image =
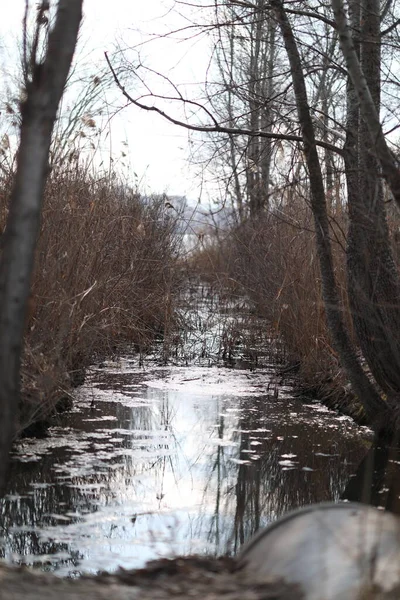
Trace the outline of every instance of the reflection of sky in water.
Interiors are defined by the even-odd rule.
[[[129,360],[121,368],[94,371],[91,382],[79,389],[74,410],[62,418],[64,427],[55,427],[47,440],[25,440],[16,451],[8,497],[0,504],[4,526],[3,553],[10,560],[22,558],[27,563],[40,562],[48,568],[56,566],[60,574],[79,571],[136,567],[153,558],[177,554],[234,552],[255,530],[288,509],[312,502],[338,498],[355,466],[366,452],[368,434],[343,417],[337,417],[319,405],[305,405],[289,396],[287,389],[281,389],[279,398],[263,395],[273,371],[268,369],[253,372],[219,368],[154,368],[144,371]]]

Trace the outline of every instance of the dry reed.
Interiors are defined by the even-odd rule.
[[[163,335],[172,325],[174,317],[174,292],[176,285],[178,237],[173,219],[165,208],[164,198],[145,199],[112,179],[95,179],[76,167],[76,171],[54,172],[49,178],[44,199],[41,230],[37,245],[36,260],[26,323],[26,340],[23,370],[23,401],[21,407],[20,430],[28,424],[44,417],[53,410],[56,401],[73,382],[78,382],[83,368],[93,359],[113,351],[117,345],[130,343],[142,351],[151,343],[156,335]],[[4,181],[0,194],[0,227],[4,230],[10,182]]]
[[[269,321],[272,334],[282,338],[291,360],[301,362],[302,376],[311,383],[319,379],[325,381],[335,379],[340,372],[337,356],[332,346],[327,328],[321,290],[319,266],[315,248],[314,227],[311,211],[302,198],[292,197],[291,201],[253,221],[249,220],[244,224],[229,231],[222,242],[211,242],[192,258],[193,266],[204,276],[243,293],[251,300],[258,314]],[[331,210],[331,234],[337,278],[346,322],[350,323],[345,286],[345,262],[344,257],[346,217],[340,206]]]

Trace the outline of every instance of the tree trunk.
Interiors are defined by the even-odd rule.
[[[265,74],[263,78],[262,96],[265,101],[265,105],[262,111],[261,118],[261,130],[271,132],[273,119],[273,108],[274,80],[274,66],[276,55],[276,23],[269,15],[268,20],[268,26],[267,45],[268,55],[264,53],[266,64]],[[265,210],[269,205],[269,200],[271,185],[271,169],[274,143],[272,139],[265,138],[261,140],[261,168],[262,190],[262,209]]]
[[[49,149],[54,122],[73,56],[81,18],[82,0],[59,0],[55,24],[49,35],[46,55],[43,63],[38,63],[34,51],[27,69],[31,70],[26,92],[27,96],[22,108],[21,138],[17,161],[17,172],[11,196],[6,231],[3,237],[3,247],[0,266],[0,481],[0,491],[4,486],[7,470],[7,458],[15,433],[20,387],[20,366],[23,343],[25,312],[29,294],[31,274],[33,269],[36,240],[39,232],[42,197],[47,174]],[[37,28],[42,27],[38,20]]]
[[[235,202],[233,206],[237,223],[243,224],[245,215],[243,197],[238,170],[240,160],[237,156],[235,140],[235,136],[229,134],[229,142],[230,164],[233,176]],[[234,64],[235,54],[234,31],[233,25],[231,25],[231,29],[229,33],[229,61],[228,86],[228,94],[227,103],[228,121],[229,127],[234,128],[235,123],[234,118],[233,102],[234,98],[233,91],[235,83],[234,78]],[[224,77],[222,66],[220,67],[221,74]],[[230,17],[233,19],[232,11]]]
[[[248,87],[249,95],[249,115],[250,129],[253,131],[259,131],[261,127],[261,108],[262,106],[260,61],[262,50],[263,16],[263,8],[264,0],[258,0],[256,9],[253,16],[254,21],[251,28],[251,54],[250,58]],[[250,214],[250,218],[257,218],[260,214],[262,205],[261,172],[260,162],[261,154],[261,141],[259,137],[253,136],[248,139],[248,148],[247,150],[248,162],[246,174]]]
[[[316,241],[322,281],[322,289],[327,319],[334,346],[347,372],[353,387],[359,399],[362,403],[369,419],[379,429],[386,413],[386,405],[374,388],[360,365],[350,341],[344,325],[335,278],[329,234],[329,224],[327,212],[323,178],[315,141],[315,135],[309,107],[301,60],[292,29],[281,0],[272,0],[271,4],[281,31],[290,65],[294,91],[296,99],[297,109],[304,142],[304,150],[310,179],[311,203],[315,225]]]
[[[379,114],[367,81],[360,64],[352,34],[347,22],[342,0],[331,0],[341,46],[347,69],[360,105],[360,109],[371,139],[373,151],[375,155],[379,160],[383,174],[390,188],[396,202],[400,207],[400,171],[395,158],[387,145],[382,129],[379,118]],[[377,10],[373,7],[372,19],[376,18]]]
[[[352,83],[348,81],[347,92],[347,138],[344,150],[348,195],[349,223],[347,261],[349,298],[356,335],[365,358],[376,381],[387,394],[396,394],[400,392],[400,286],[390,245],[383,198],[383,190],[378,161],[373,152],[373,144],[365,120],[360,117],[358,97]],[[360,64],[377,112],[379,114],[380,96],[380,26],[379,3],[374,0],[364,0],[359,11],[359,3],[354,3],[351,15],[352,31],[360,31],[360,42],[353,45],[360,58]]]

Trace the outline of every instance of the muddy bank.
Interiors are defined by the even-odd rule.
[[[255,583],[253,577],[249,577],[241,571],[234,572],[235,561],[227,559],[181,558],[172,561],[162,560],[151,564],[148,568],[136,571],[121,571],[115,574],[75,580],[60,579],[52,575],[35,572],[26,568],[10,568],[0,562],[0,600],[55,600],[82,600],[111,600],[168,600],[189,598],[193,600],[215,600],[221,596],[226,600],[285,600],[302,599],[298,588],[279,582]]]
[[[294,388],[294,396],[306,402],[311,401],[319,402],[331,410],[335,411],[340,414],[350,417],[357,425],[364,426],[369,425],[364,409],[356,396],[352,391],[349,386],[337,385],[331,382],[322,382],[311,384],[307,384],[299,378],[298,380],[293,382]]]

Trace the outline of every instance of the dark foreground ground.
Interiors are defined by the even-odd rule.
[[[0,562],[0,600],[168,600],[303,600],[307,600],[298,587],[277,581],[259,582],[243,571],[235,571],[235,562],[231,559],[209,559],[195,557],[170,560],[162,560],[151,563],[147,568],[135,571],[124,571],[111,575],[106,574],[91,578],[84,578],[76,580],[61,579],[50,574],[34,571],[24,567],[18,568],[11,568]],[[400,588],[396,589],[386,593],[376,589],[363,589],[358,600],[400,600]],[[323,579],[321,579],[321,600],[323,596]]]
[[[296,587],[286,585],[282,582],[270,582],[258,583],[254,581],[254,577],[248,576],[242,571],[234,571],[235,562],[231,559],[184,558],[172,560],[161,560],[150,564],[148,568],[136,571],[122,571],[113,575],[100,575],[94,578],[84,578],[76,580],[61,579],[49,574],[34,572],[26,568],[10,568],[0,563],[0,600],[91,600],[166,600],[179,599],[200,600],[300,600],[302,596]]]

